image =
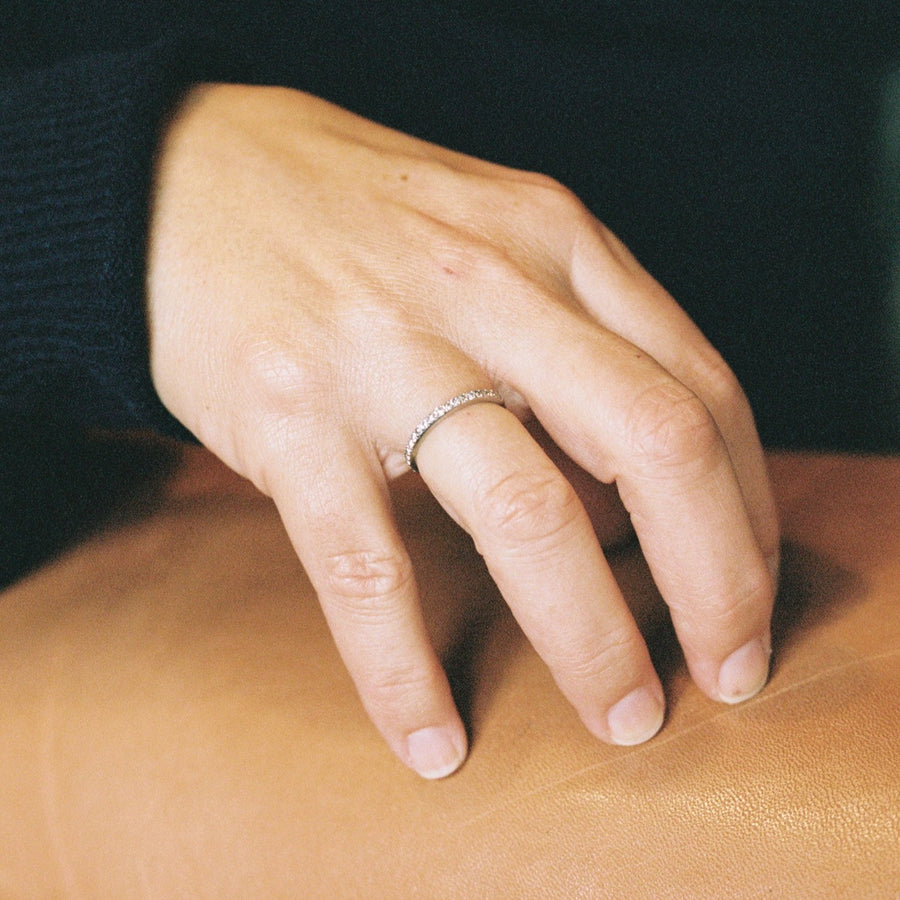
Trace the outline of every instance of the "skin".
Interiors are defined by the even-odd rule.
[[[445,509],[472,535],[506,601],[588,729],[602,740],[631,745],[648,739],[662,726],[665,697],[640,634],[611,573],[583,500],[617,489],[671,615],[694,680],[711,698],[735,703],[760,691],[767,677],[770,621],[778,562],[778,526],[762,452],[748,404],[732,373],[675,302],[567,189],[545,177],[476,160],[395,132],[298,91],[210,84],[194,89],[168,127],[160,149],[151,223],[147,296],[153,380],[164,403],[210,450],[272,498],[318,594],[337,644],[372,720],[401,760],[427,778],[450,774],[466,757],[466,735],[423,623],[412,566],[392,518],[388,483],[406,471],[403,450],[416,424],[444,400],[475,387],[496,387],[509,405],[476,404],[445,418],[422,440],[417,459],[420,475]]]

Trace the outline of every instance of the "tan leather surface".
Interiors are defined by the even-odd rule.
[[[636,749],[605,746],[588,736],[497,601],[467,542],[410,482],[397,499],[418,560],[421,583],[472,735],[472,756],[461,771],[444,782],[423,782],[394,760],[361,711],[303,576],[270,504],[197,451],[188,451],[156,502],[149,498],[0,596],[0,897],[409,897],[516,898],[895,897],[900,893],[900,618],[900,460],[786,456],[771,458],[787,539],[771,683],[759,697],[735,709],[706,700],[689,681],[638,555],[624,550],[615,562],[645,625],[671,701],[668,721],[658,738]]]

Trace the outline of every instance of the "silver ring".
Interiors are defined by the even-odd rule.
[[[475,403],[486,402],[504,405],[503,397],[496,391],[492,389],[476,389],[457,395],[434,409],[429,415],[420,422],[413,432],[406,447],[405,458],[410,470],[418,472],[415,457],[419,444],[427,432],[445,416],[465,406]]]

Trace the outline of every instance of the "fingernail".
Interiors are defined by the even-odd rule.
[[[412,733],[407,740],[409,764],[419,775],[427,779],[439,779],[447,776],[459,768],[465,756],[465,747],[459,745],[455,736],[449,729],[438,727],[428,727]]]
[[[721,666],[718,682],[720,700],[730,704],[737,704],[758,694],[768,679],[770,653],[768,640],[758,638],[749,642],[729,656]]]
[[[664,703],[656,692],[648,687],[642,687],[633,691],[613,706],[608,714],[607,721],[611,740],[617,745],[630,746],[645,742],[655,735],[663,724],[665,710]]]

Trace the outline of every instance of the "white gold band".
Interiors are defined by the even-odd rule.
[[[474,403],[485,402],[503,405],[504,401],[500,394],[492,389],[475,389],[456,396],[437,407],[424,419],[420,423],[413,432],[406,447],[405,456],[407,464],[414,472],[418,472],[415,457],[419,443],[427,432],[436,424],[448,414],[463,407]]]

